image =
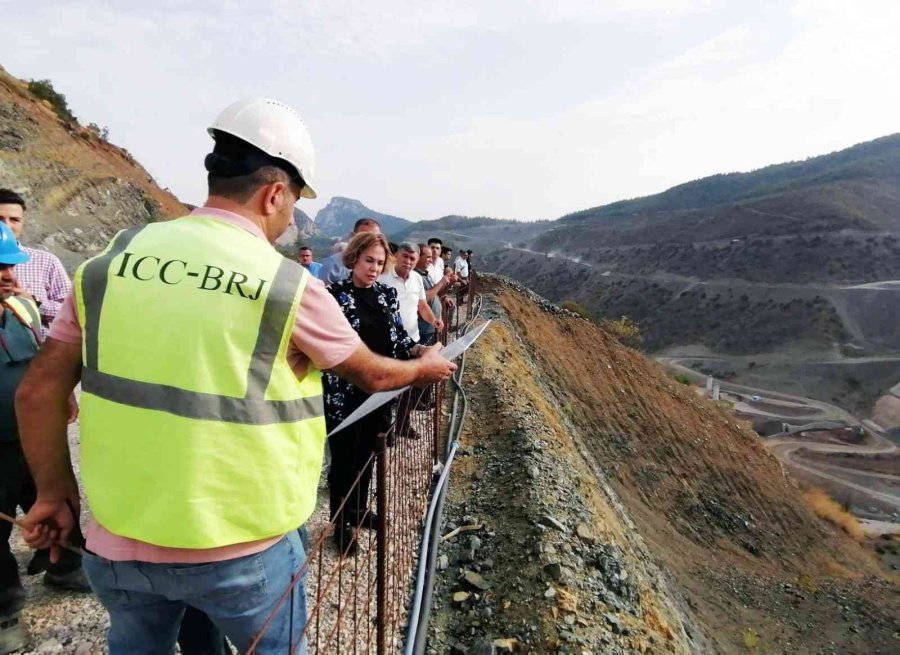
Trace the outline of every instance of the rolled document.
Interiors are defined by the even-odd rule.
[[[347,427],[402,394],[409,386],[390,391],[374,393],[333,430],[327,436],[332,435]],[[447,360],[454,360],[463,354],[481,335],[492,321],[488,320],[471,329],[462,337],[454,341],[438,352]]]

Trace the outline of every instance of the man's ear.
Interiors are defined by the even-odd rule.
[[[270,216],[276,214],[281,208],[284,202],[288,201],[289,191],[286,184],[282,182],[275,182],[264,187],[261,199],[262,211],[263,216]]]

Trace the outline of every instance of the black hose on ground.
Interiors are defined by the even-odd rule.
[[[417,584],[411,606],[420,608],[417,617],[411,617],[407,632],[404,651],[404,655],[423,655],[426,646],[431,613],[438,548],[441,542],[442,513],[449,481],[449,474],[458,444],[458,437],[464,423],[467,412],[467,398],[461,383],[465,367],[466,353],[462,354],[459,366],[452,379],[455,387],[453,406],[448,432],[446,464],[433,500],[434,506],[430,524],[425,527],[424,534],[430,537],[427,543],[422,543],[425,569],[424,577],[421,584]],[[479,317],[481,306],[481,299],[479,295],[473,317],[461,330],[461,335],[465,334]]]

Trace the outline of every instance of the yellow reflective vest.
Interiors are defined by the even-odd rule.
[[[299,303],[310,276],[302,266],[279,255],[269,244],[241,228],[213,218],[194,215],[119,232],[104,252],[81,265],[75,276],[79,318],[83,330],[81,422],[81,472],[89,505],[98,522],[112,533],[165,547],[212,548],[279,535],[299,527],[313,513],[324,450],[325,428],[320,371],[312,369],[299,381],[288,364],[286,354]]]
[[[3,304],[9,308],[23,324],[31,331],[37,345],[41,344],[41,320],[38,308],[35,302],[28,298],[20,296],[11,296],[3,300]]]

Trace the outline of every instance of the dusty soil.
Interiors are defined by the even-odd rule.
[[[889,653],[896,647],[896,617],[900,612],[895,583],[888,579],[871,552],[813,515],[804,504],[798,489],[746,425],[666,376],[663,370],[636,352],[624,348],[588,322],[566,314],[505,283],[495,286],[494,303],[511,328],[506,336],[498,327],[474,354],[471,380],[478,382],[468,464],[455,473],[454,502],[447,510],[451,522],[487,522],[486,536],[474,554],[478,565],[491,558],[488,593],[454,606],[451,592],[471,590],[461,581],[460,546],[449,546],[439,594],[443,604],[436,621],[435,642],[456,652],[475,652],[497,638],[515,638],[530,652],[664,652],[665,647],[705,653]],[[606,616],[609,606],[603,593],[593,595],[596,607],[580,597],[573,629],[544,595],[558,569],[545,570],[544,533],[553,535],[554,557],[565,552],[561,566],[573,572],[569,588],[579,589],[593,570],[571,530],[581,521],[621,554],[627,576],[644,592],[627,625],[636,637],[661,636],[645,609],[658,603],[673,640],[633,643],[623,642]],[[562,531],[539,528],[543,511],[554,515],[566,528]],[[659,570],[659,577],[637,571],[641,566]],[[463,560],[470,557],[471,544],[462,544]],[[546,443],[535,455],[534,444]]]
[[[598,481],[597,474],[577,453],[562,419],[548,402],[547,393],[533,382],[534,368],[505,319],[493,313],[489,305],[485,313],[497,319],[484,336],[467,364],[466,375],[470,411],[454,468],[445,513],[445,535],[464,525],[479,528],[449,539],[441,546],[429,651],[433,653],[549,652],[635,653],[640,652],[690,653],[707,651],[703,635],[683,612],[680,600],[667,593],[667,581],[629,533],[633,528]]]

